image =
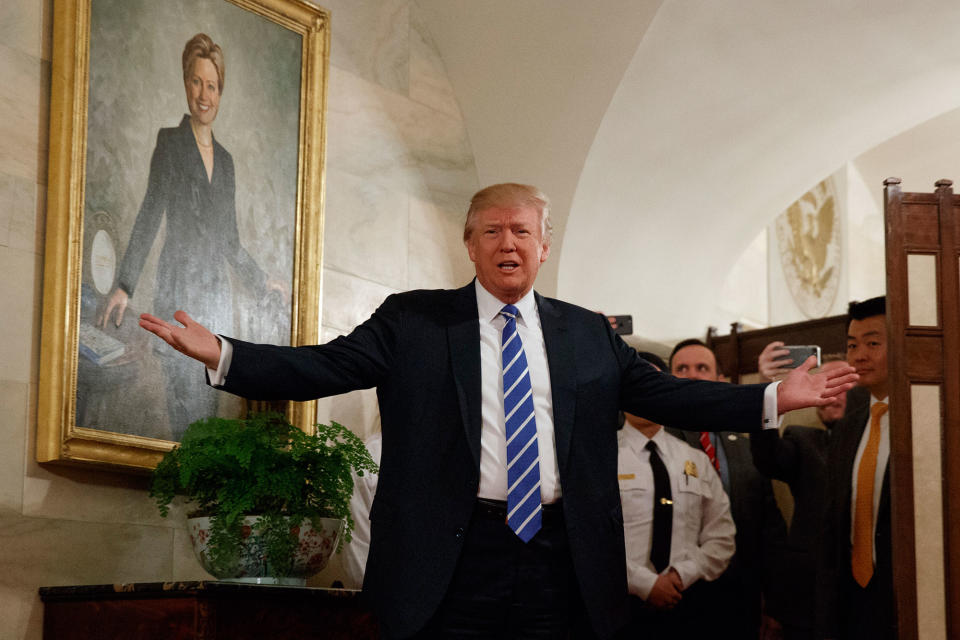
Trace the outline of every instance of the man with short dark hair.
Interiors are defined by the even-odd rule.
[[[736,552],[727,570],[716,581],[703,585],[708,598],[703,598],[704,615],[715,619],[719,638],[756,638],[762,625],[777,627],[782,605],[782,590],[778,582],[779,565],[786,539],[786,527],[773,493],[770,481],[762,476],[753,464],[748,435],[742,433],[748,425],[729,423],[726,428],[734,430],[717,432],[671,431],[677,436],[706,453],[719,474],[730,500],[733,519],[736,525]],[[671,371],[675,376],[688,379],[716,381],[721,377],[715,353],[697,338],[678,342],[670,356]]]
[[[144,313],[140,324],[181,352],[206,364],[210,382],[231,393],[261,399],[310,399],[376,386],[384,435],[379,482],[371,513],[371,539],[363,587],[386,637],[432,637],[565,638],[611,635],[626,623],[628,605],[622,514],[616,476],[618,409],[685,428],[700,424],[714,429],[732,421],[754,430],[775,425],[777,412],[826,403],[856,380],[852,370],[831,377],[802,367],[777,386],[738,386],[678,380],[656,371],[615,335],[603,315],[534,293],[534,280],[551,247],[547,198],[534,186],[507,184],[484,188],[472,198],[463,237],[477,279],[458,290],[413,291],[389,296],[372,317],[348,334],[323,345],[292,347],[253,344],[217,336],[179,310],[174,317],[184,328]]]
[[[893,592],[889,462],[890,448],[888,399],[889,391],[885,297],[881,296],[861,302],[851,302],[848,309],[847,362],[856,368],[860,385],[870,392],[869,404],[850,409],[834,429],[827,458],[829,500],[825,518],[817,580],[817,626],[819,638],[851,640],[892,640],[898,636]]]

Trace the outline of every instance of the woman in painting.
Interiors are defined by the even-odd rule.
[[[118,272],[117,285],[103,305],[97,324],[104,327],[111,319],[119,326],[164,217],[167,221],[157,269],[153,314],[170,318],[178,308],[189,308],[196,319],[226,331],[234,331],[234,287],[239,284],[259,300],[267,290],[266,276],[240,242],[236,215],[234,162],[229,152],[214,139],[212,125],[217,115],[224,86],[225,66],[222,49],[202,32],[189,40],[182,53],[183,78],[189,115],[184,115],[178,127],[160,129],[152,156],[147,189]],[[196,370],[183,370],[179,359],[163,352],[162,357],[171,430],[176,436],[191,422],[216,412],[216,394],[196,383]]]

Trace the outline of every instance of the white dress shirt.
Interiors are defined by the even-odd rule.
[[[884,477],[886,473],[890,454],[889,407],[880,420],[880,438],[874,477],[873,494],[872,531],[875,536],[878,517],[879,505],[883,487]],[[869,437],[871,426],[871,418],[868,417],[867,426],[864,430],[856,454],[852,470],[851,515],[850,525],[851,543],[853,545],[854,526],[856,514],[856,503],[859,466]],[[870,405],[871,409],[879,400],[871,394]],[[874,563],[876,562],[876,545],[872,545],[873,549]],[[883,401],[889,403],[889,398]]]
[[[654,482],[647,442],[654,441],[670,478],[673,507],[673,514],[669,568],[677,570],[685,590],[699,580],[714,580],[726,569],[735,551],[735,527],[730,511],[730,504],[719,477],[706,454],[661,429],[650,439],[627,423],[619,433],[618,476],[623,514],[629,592],[646,600],[658,576],[650,560],[654,510]]]
[[[475,284],[479,319],[481,367],[481,448],[479,497],[506,501],[508,491],[506,433],[503,400],[501,349],[501,333],[506,321],[500,313],[505,304],[488,292],[477,280]],[[534,294],[532,290],[513,305],[518,308],[517,328],[528,364],[533,395],[535,421],[537,429],[542,502],[546,504],[554,502],[561,497],[561,491],[555,443],[550,376],[544,339]]]

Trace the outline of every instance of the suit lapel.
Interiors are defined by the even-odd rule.
[[[857,451],[860,441],[865,430],[869,419],[869,405],[860,408],[843,424],[838,426],[846,427],[843,442],[843,448],[839,458],[842,462],[843,466],[840,470],[839,480],[843,489],[845,509],[847,515],[846,520],[849,525],[850,502],[852,495],[852,475]]]
[[[575,413],[576,381],[576,362],[573,341],[568,338],[566,319],[556,306],[549,300],[535,293],[546,350],[549,369],[553,411],[554,432],[559,470],[563,478],[569,453]]]
[[[480,459],[481,421],[481,376],[479,324],[475,288],[472,282],[466,286],[456,291],[447,330],[450,357],[466,439],[474,458],[475,466],[479,471]]]

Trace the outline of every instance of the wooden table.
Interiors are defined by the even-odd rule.
[[[214,581],[181,582],[45,587],[39,589],[44,606],[44,638],[60,640],[118,639],[133,640],[207,640],[259,638],[338,639],[362,640],[379,638],[379,630],[374,618],[357,591],[349,590],[245,584]]]

